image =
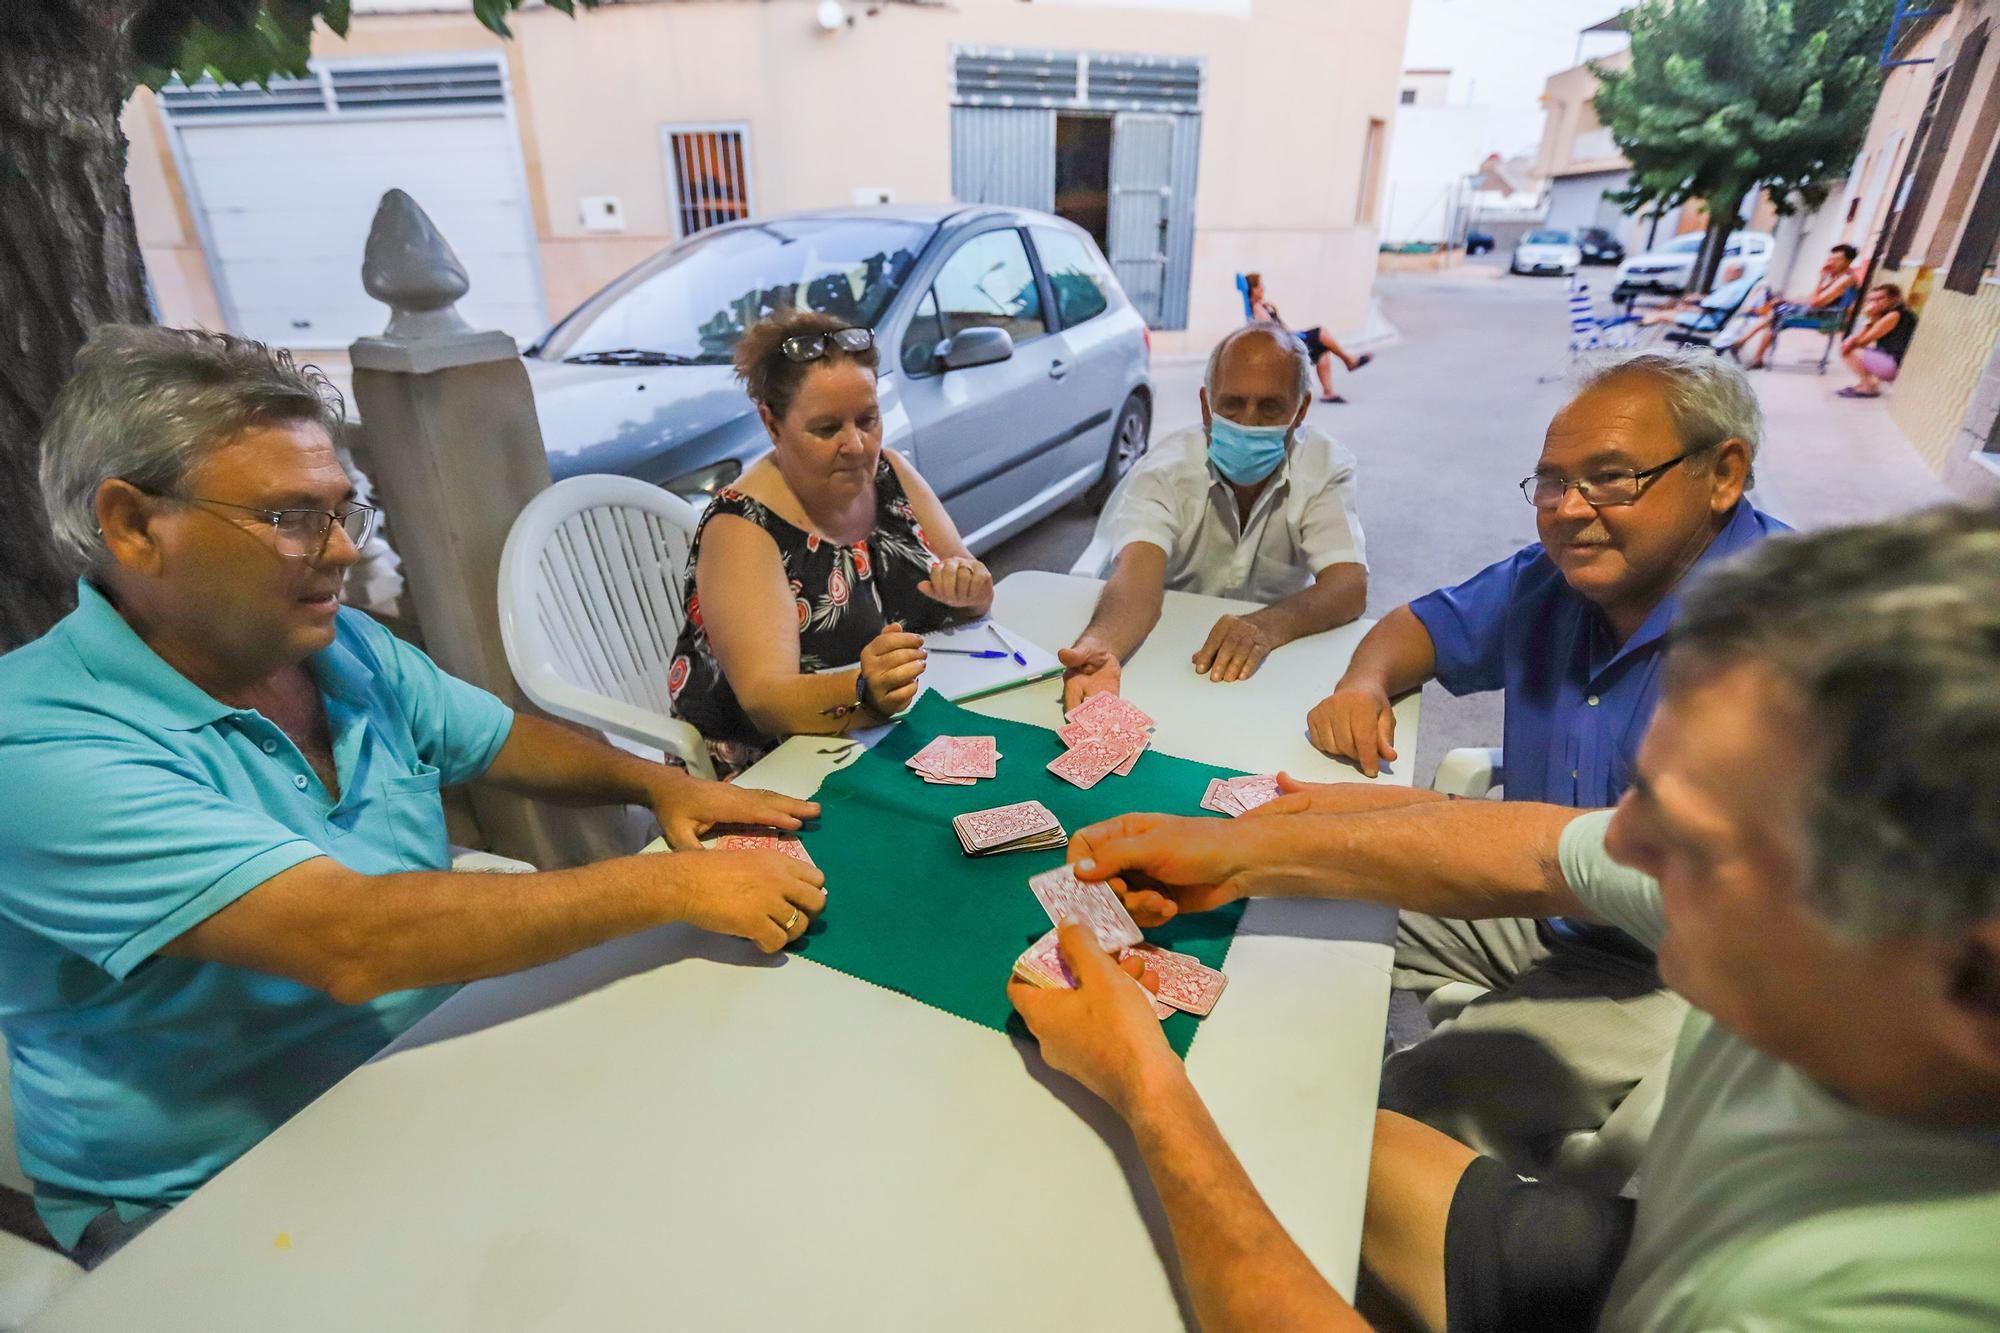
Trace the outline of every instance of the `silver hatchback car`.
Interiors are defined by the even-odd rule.
[[[1089,233],[1058,217],[1030,210],[988,206],[884,207],[796,214],[731,224],[704,232],[653,257],[588,300],[528,350],[526,357],[554,476],[607,471],[639,477],[701,502],[769,449],[768,437],[729,365],[733,347],[754,320],[786,307],[821,310],[874,329],[881,358],[879,389],[886,443],[911,459],[941,497],[972,551],[988,549],[1080,495],[1099,503],[1147,447],[1152,405],[1148,332]]]

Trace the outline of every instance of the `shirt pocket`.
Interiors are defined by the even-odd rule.
[[[377,817],[386,821],[385,834],[369,838],[388,848],[401,868],[411,870],[440,870],[449,868],[449,849],[441,797],[441,773],[437,767],[423,764],[410,774],[384,777],[379,783]]]

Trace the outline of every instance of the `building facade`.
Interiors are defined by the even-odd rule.
[[[804,209],[949,200],[1017,204],[1063,213],[1095,233],[1165,354],[1202,349],[1243,317],[1234,275],[1261,269],[1288,310],[1344,333],[1368,322],[1386,156],[1407,17],[1405,0],[961,0],[949,7],[881,0],[628,0],[570,17],[536,6],[511,16],[512,40],[498,40],[472,18],[469,0],[358,0],[347,39],[321,35],[311,77],[240,90],[202,85],[134,95],[125,115],[135,215],[161,319],[233,330],[299,348],[339,348],[385,320],[359,286],[361,245],[382,190],[408,189],[455,248],[472,281],[466,316],[529,340],[613,278],[674,241],[720,222]]]
[[[1862,182],[1853,195],[1854,223],[1866,221],[1873,244],[1857,241],[1875,260],[1873,280],[1898,282],[1920,321],[1889,397],[1890,414],[1928,465],[1955,489],[1970,496],[2000,496],[2000,148],[2000,0],[1964,0],[1939,16],[1906,29],[1891,56],[1906,63],[1891,67],[1856,176]],[[1836,206],[1834,221],[1849,221]]]

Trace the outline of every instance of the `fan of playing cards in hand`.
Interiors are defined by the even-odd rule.
[[[1142,987],[1157,1017],[1163,1020],[1177,1010],[1201,1017],[1211,1012],[1227,982],[1226,975],[1189,956],[1144,942],[1141,932],[1114,892],[1105,884],[1079,880],[1067,865],[1031,878],[1027,884],[1055,923],[1073,920],[1088,927],[1101,947],[1121,961],[1137,956],[1158,983],[1157,993]],[[1076,980],[1060,956],[1057,931],[1052,928],[1016,960],[1013,973],[1034,986],[1053,989],[1075,989]]]

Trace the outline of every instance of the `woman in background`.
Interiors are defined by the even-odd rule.
[[[994,592],[990,572],[969,553],[939,500],[909,462],[883,447],[875,384],[877,356],[871,332],[822,313],[792,311],[753,325],[735,349],[735,366],[772,440],[773,450],[710,502],[692,543],[684,592],[686,616],[668,678],[676,713],[703,732],[720,777],[741,771],[790,734],[835,734],[894,716],[914,700],[926,659],[920,634],[987,613]]]

